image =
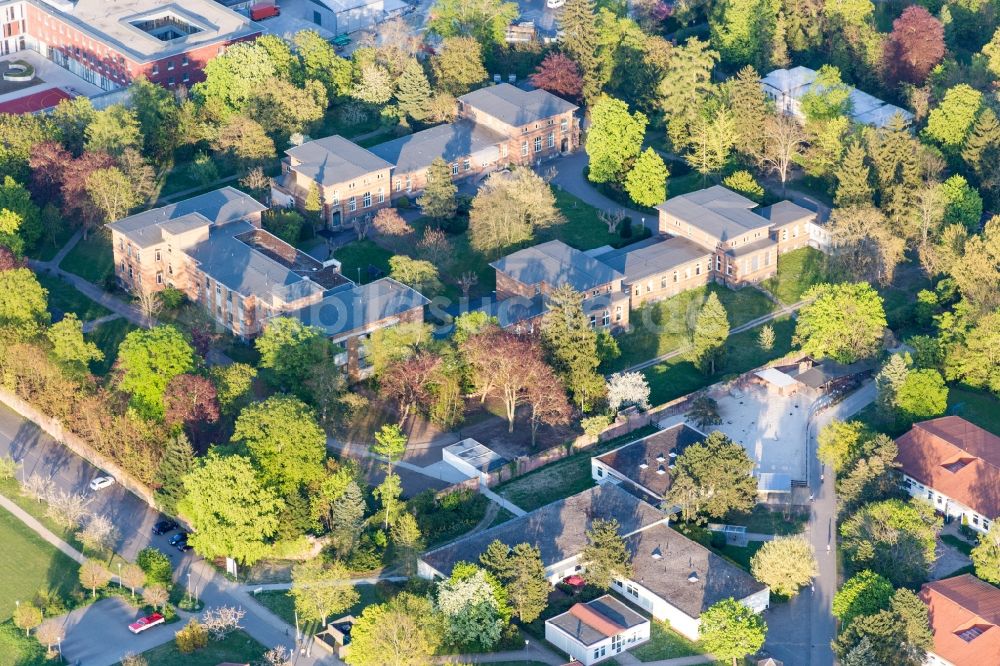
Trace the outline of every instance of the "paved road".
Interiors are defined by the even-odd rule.
[[[238,583],[227,580],[208,563],[191,553],[181,554],[167,544],[168,536],[153,536],[150,528],[161,516],[138,498],[117,485],[95,493],[88,491],[88,483],[102,472],[54,440],[32,423],[26,421],[0,402],[0,456],[8,455],[22,463],[23,474],[37,474],[50,478],[57,488],[67,491],[88,493],[92,498],[91,511],[107,515],[123,534],[116,549],[124,558],[133,559],[141,548],[152,545],[167,553],[175,567],[175,581],[182,585],[190,584],[194,592],[209,606],[234,605],[243,607],[247,612],[243,622],[244,629],[258,641],[268,646],[294,644],[294,629],[262,607]],[[92,631],[89,613],[103,614],[100,606],[95,612],[93,606],[79,611],[79,616],[87,616],[87,622],[80,618],[69,633],[64,644],[64,655],[74,663],[78,658],[83,666],[100,666],[117,662],[135,643],[119,642],[106,631]],[[295,665],[340,664],[330,656],[322,661],[299,655]],[[95,645],[100,647],[99,652],[91,653]],[[92,626],[102,626],[103,622],[95,621]]]
[[[543,174],[551,168],[556,169],[556,174],[551,182],[572,195],[599,209],[608,211],[623,210],[632,220],[634,226],[646,224],[655,230],[657,218],[653,215],[628,208],[606,197],[593,187],[587,180],[583,172],[588,163],[588,156],[583,149],[578,149],[575,153],[549,161],[543,162],[537,170]]]
[[[815,551],[819,566],[819,574],[812,589],[804,589],[788,603],[775,605],[767,614],[769,630],[765,647],[775,658],[796,666],[833,666],[834,658],[831,643],[835,637],[836,623],[831,611],[833,595],[836,591],[838,574],[836,560],[836,512],[835,479],[831,470],[819,470],[816,456],[817,434],[826,424],[835,419],[844,420],[855,414],[873,401],[875,397],[874,382],[868,382],[841,402],[811,417],[807,423],[806,434],[810,448],[810,486],[814,491],[815,496],[806,533]]]

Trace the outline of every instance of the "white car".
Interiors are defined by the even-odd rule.
[[[546,6],[551,9],[561,8],[565,3],[566,0],[546,0]]]
[[[103,489],[115,484],[115,478],[107,474],[107,476],[96,477],[90,482],[89,486],[91,490],[96,491]]]

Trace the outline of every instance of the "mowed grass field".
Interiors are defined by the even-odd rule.
[[[78,589],[78,563],[53,547],[6,510],[0,509],[0,621],[8,620],[12,615],[17,601],[31,601],[41,588],[57,589],[63,596],[68,596]]]

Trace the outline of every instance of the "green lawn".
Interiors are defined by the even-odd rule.
[[[0,480],[0,494],[2,494],[41,523],[54,534],[79,550],[83,551],[83,545],[75,536],[75,529],[65,527],[46,515],[47,504],[30,498],[21,494],[19,481],[15,478]]]
[[[1000,400],[988,393],[974,390],[960,386],[950,386],[948,398],[948,413],[958,415],[983,428],[995,434],[1000,435]]]
[[[60,268],[77,275],[89,281],[101,286],[106,279],[113,274],[113,252],[111,246],[110,235],[96,231],[91,231],[86,240],[81,240],[67,255],[60,264]]]
[[[75,313],[82,322],[88,321],[109,314],[110,310],[95,302],[78,290],[71,284],[57,275],[46,273],[38,273],[36,276],[41,285],[48,290],[48,300],[49,310],[55,318],[60,318],[67,313]]]
[[[694,326],[698,314],[709,293],[715,293],[726,309],[731,327],[738,326],[773,311],[774,303],[758,290],[749,287],[738,291],[714,284],[687,291],[665,300],[647,304],[633,311],[630,316],[631,330],[617,338],[622,355],[601,368],[603,372],[615,372],[690,344]]]
[[[651,624],[650,641],[630,651],[632,655],[641,661],[646,662],[664,660],[701,654],[703,651],[699,649],[698,645],[671,629],[668,623],[653,620]]]
[[[84,335],[87,340],[95,343],[104,354],[104,359],[99,362],[91,363],[91,369],[94,374],[101,376],[108,374],[116,359],[119,345],[128,333],[139,328],[122,317],[102,324],[93,331]]]
[[[726,343],[726,354],[719,374],[707,376],[695,367],[693,363],[682,355],[670,359],[642,371],[651,388],[650,404],[658,405],[698,390],[714,383],[728,379],[762,365],[768,361],[786,355],[791,349],[791,338],[794,331],[794,321],[789,318],[782,318],[770,322],[775,332],[775,344],[771,350],[763,350],[756,342],[761,327],[730,336]]]
[[[67,221],[63,220],[59,224],[47,225],[44,233],[37,243],[36,247],[25,253],[28,257],[42,261],[50,261],[66,243],[76,230],[76,229],[69,225]]]
[[[23,631],[14,626],[12,622],[8,621],[0,624],[0,666],[32,666],[50,663],[45,660],[45,649],[32,637],[26,637]]]
[[[783,254],[778,257],[777,275],[764,281],[761,285],[769,291],[784,304],[789,305],[798,302],[809,288],[815,285],[830,280],[826,255],[812,247],[806,247]]]
[[[941,541],[955,548],[964,554],[969,556],[975,544],[971,544],[963,539],[957,537],[951,534],[942,534],[940,537]]]
[[[749,514],[730,514],[725,517],[725,524],[747,526],[747,531],[765,534],[787,535],[796,534],[802,532],[808,519],[808,514],[799,512],[787,514],[781,511],[768,509],[765,505],[757,504]]]
[[[0,621],[11,617],[17,602],[31,600],[40,589],[47,588],[58,591],[65,598],[78,591],[78,563],[53,547],[6,510],[0,509],[0,539],[3,555],[0,559]]]
[[[719,547],[712,547],[712,550],[735,563],[748,572],[750,571],[750,561],[753,556],[762,546],[764,542],[748,542],[747,547],[742,547],[727,545]]]
[[[355,282],[359,279],[359,268],[361,282],[366,283],[372,281],[368,274],[368,267],[373,266],[380,270],[383,274],[388,275],[389,271],[389,259],[393,256],[391,252],[377,245],[371,240],[355,241],[336,250],[333,257],[342,263],[341,273]]]
[[[235,631],[221,641],[209,641],[207,646],[191,654],[182,654],[177,650],[174,640],[143,653],[150,666],[215,666],[221,662],[252,663],[261,658],[267,649],[243,631]]]
[[[558,239],[577,249],[584,250],[619,243],[623,240],[618,234],[610,234],[606,226],[598,217],[598,209],[584,202],[572,194],[556,189],[554,191],[557,207],[563,214],[566,219],[565,223],[539,230],[531,244],[535,244]],[[635,234],[641,230],[641,220],[632,220],[632,228]]]
[[[499,485],[494,490],[524,510],[530,511],[550,503],[586,490],[595,484],[591,476],[590,458],[656,431],[651,427],[646,427],[624,436],[604,442],[594,447],[551,463],[529,473]]]

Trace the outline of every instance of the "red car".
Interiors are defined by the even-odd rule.
[[[137,634],[159,624],[166,622],[164,616],[159,613],[153,613],[152,615],[141,618],[127,626],[132,633]]]

